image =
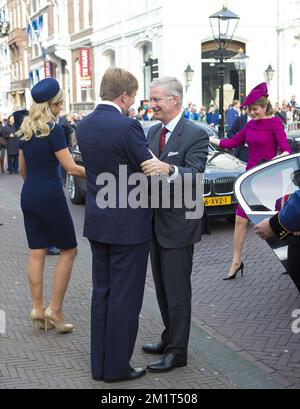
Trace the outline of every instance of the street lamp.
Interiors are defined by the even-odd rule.
[[[265,71],[265,77],[268,83],[269,85],[273,79],[275,74],[275,70],[272,68],[271,63]]]
[[[214,55],[215,59],[219,60],[218,70],[219,86],[219,112],[220,116],[219,131],[219,137],[222,138],[225,136],[224,125],[224,90],[225,66],[224,61],[230,58],[230,54],[225,52],[229,44],[232,40],[240,19],[236,14],[227,9],[227,5],[224,5],[222,10],[214,14],[209,17],[212,31],[214,39],[217,44],[217,48],[215,56]]]
[[[10,26],[8,21],[0,21],[0,36],[1,38],[5,37],[9,35],[9,32]]]
[[[185,82],[186,88],[186,92],[188,92],[188,90],[193,80],[194,75],[194,71],[191,67],[189,63],[185,71],[184,72]]]
[[[244,75],[243,75],[247,68],[249,61],[249,57],[245,54],[243,49],[241,48],[236,56],[232,58],[234,62],[235,68],[238,73],[239,79],[239,99],[242,103],[243,102],[244,92],[243,94],[244,86]]]

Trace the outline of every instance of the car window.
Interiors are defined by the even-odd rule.
[[[250,208],[251,211],[278,211],[282,208],[281,204],[284,198],[294,193],[294,192],[300,188],[294,183],[294,173],[299,167],[297,159],[291,159],[262,170],[255,173],[247,178],[241,185],[241,193]]]
[[[300,167],[300,155],[285,158],[273,163],[269,162],[261,167],[255,168],[244,175],[237,181],[235,188],[235,192],[240,204],[253,224],[258,224],[265,219],[270,217],[280,211],[293,193],[300,188],[299,172],[295,173]],[[286,270],[287,267],[288,242],[280,240],[276,237],[267,240],[267,242]]]

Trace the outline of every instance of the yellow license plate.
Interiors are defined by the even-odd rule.
[[[221,206],[231,205],[232,204],[232,200],[231,196],[227,196],[223,197],[215,197],[205,198],[204,201],[206,207]]]

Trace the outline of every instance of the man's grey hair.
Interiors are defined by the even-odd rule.
[[[183,86],[182,84],[177,78],[173,77],[164,77],[155,80],[151,83],[150,88],[151,89],[152,89],[159,86],[159,87],[163,87],[166,95],[169,96],[174,96],[179,97],[179,103],[181,107],[183,103]]]

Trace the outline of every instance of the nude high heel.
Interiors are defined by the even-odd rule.
[[[65,324],[63,320],[59,319],[56,315],[51,309],[49,306],[44,313],[45,323],[45,330],[47,331],[50,323],[50,325],[54,325],[55,329],[60,333],[69,333],[73,331],[75,327],[71,324]]]
[[[45,311],[41,312],[33,308],[30,314],[30,318],[32,322],[33,327],[33,331],[35,331],[35,329],[46,329],[46,324],[45,319],[44,312]],[[54,325],[50,323],[49,324],[47,329],[49,330],[54,328]]]
[[[234,274],[230,276],[223,279],[225,281],[232,280],[236,279],[238,273],[241,272],[241,277],[245,276],[244,275],[244,263],[242,262],[240,266],[235,272]]]
[[[33,331],[35,331],[35,329],[45,329],[45,323],[44,312],[40,312],[33,308],[30,314],[30,318],[32,322],[33,327]]]

